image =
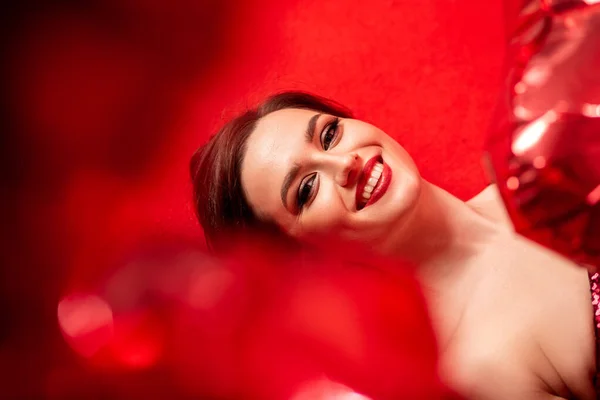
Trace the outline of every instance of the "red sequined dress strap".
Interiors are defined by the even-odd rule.
[[[589,274],[593,309],[594,313],[594,324],[596,343],[596,364],[600,359],[600,337],[599,333],[600,327],[600,274],[597,272]],[[594,383],[596,388],[597,399],[600,399],[600,386],[598,368],[597,364],[597,370]]]

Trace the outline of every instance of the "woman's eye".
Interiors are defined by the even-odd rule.
[[[337,134],[338,134],[339,118],[335,118],[332,122],[327,125],[323,131],[321,141],[323,150],[328,150],[336,138]]]
[[[298,191],[297,206],[298,209],[301,210],[309,200],[311,196],[315,184],[316,174],[313,174],[307,179],[301,183]]]

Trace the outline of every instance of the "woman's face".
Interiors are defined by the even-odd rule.
[[[332,234],[344,240],[355,240],[383,251],[389,250],[392,238],[414,208],[420,195],[421,179],[414,163],[408,154],[395,140],[373,125],[357,120],[340,118],[310,110],[296,109],[284,109],[270,114],[261,119],[248,139],[246,153],[241,170],[242,185],[251,206],[259,216],[272,220],[291,236],[306,242],[319,244],[319,239]]]

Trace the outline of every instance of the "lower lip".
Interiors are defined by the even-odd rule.
[[[365,205],[365,208],[372,204],[376,202],[384,195],[388,188],[390,184],[392,175],[392,171],[388,165],[384,163],[383,166],[383,171],[380,178],[375,187],[368,201]]]

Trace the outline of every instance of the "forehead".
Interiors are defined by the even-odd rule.
[[[285,109],[271,113],[259,120],[255,129],[248,139],[246,152],[241,171],[242,184],[245,190],[250,205],[259,213],[275,218],[285,212],[281,199],[280,190],[285,175],[294,164],[299,162],[307,144],[305,140],[305,134],[309,119],[318,113],[311,110],[293,109]]]
[[[304,135],[308,122],[317,112],[311,110],[295,109],[283,109],[267,115],[259,120],[254,132],[250,136],[248,140],[248,154],[260,154],[266,157],[272,155],[270,150],[276,150],[281,151],[292,150],[294,146],[304,141]]]

